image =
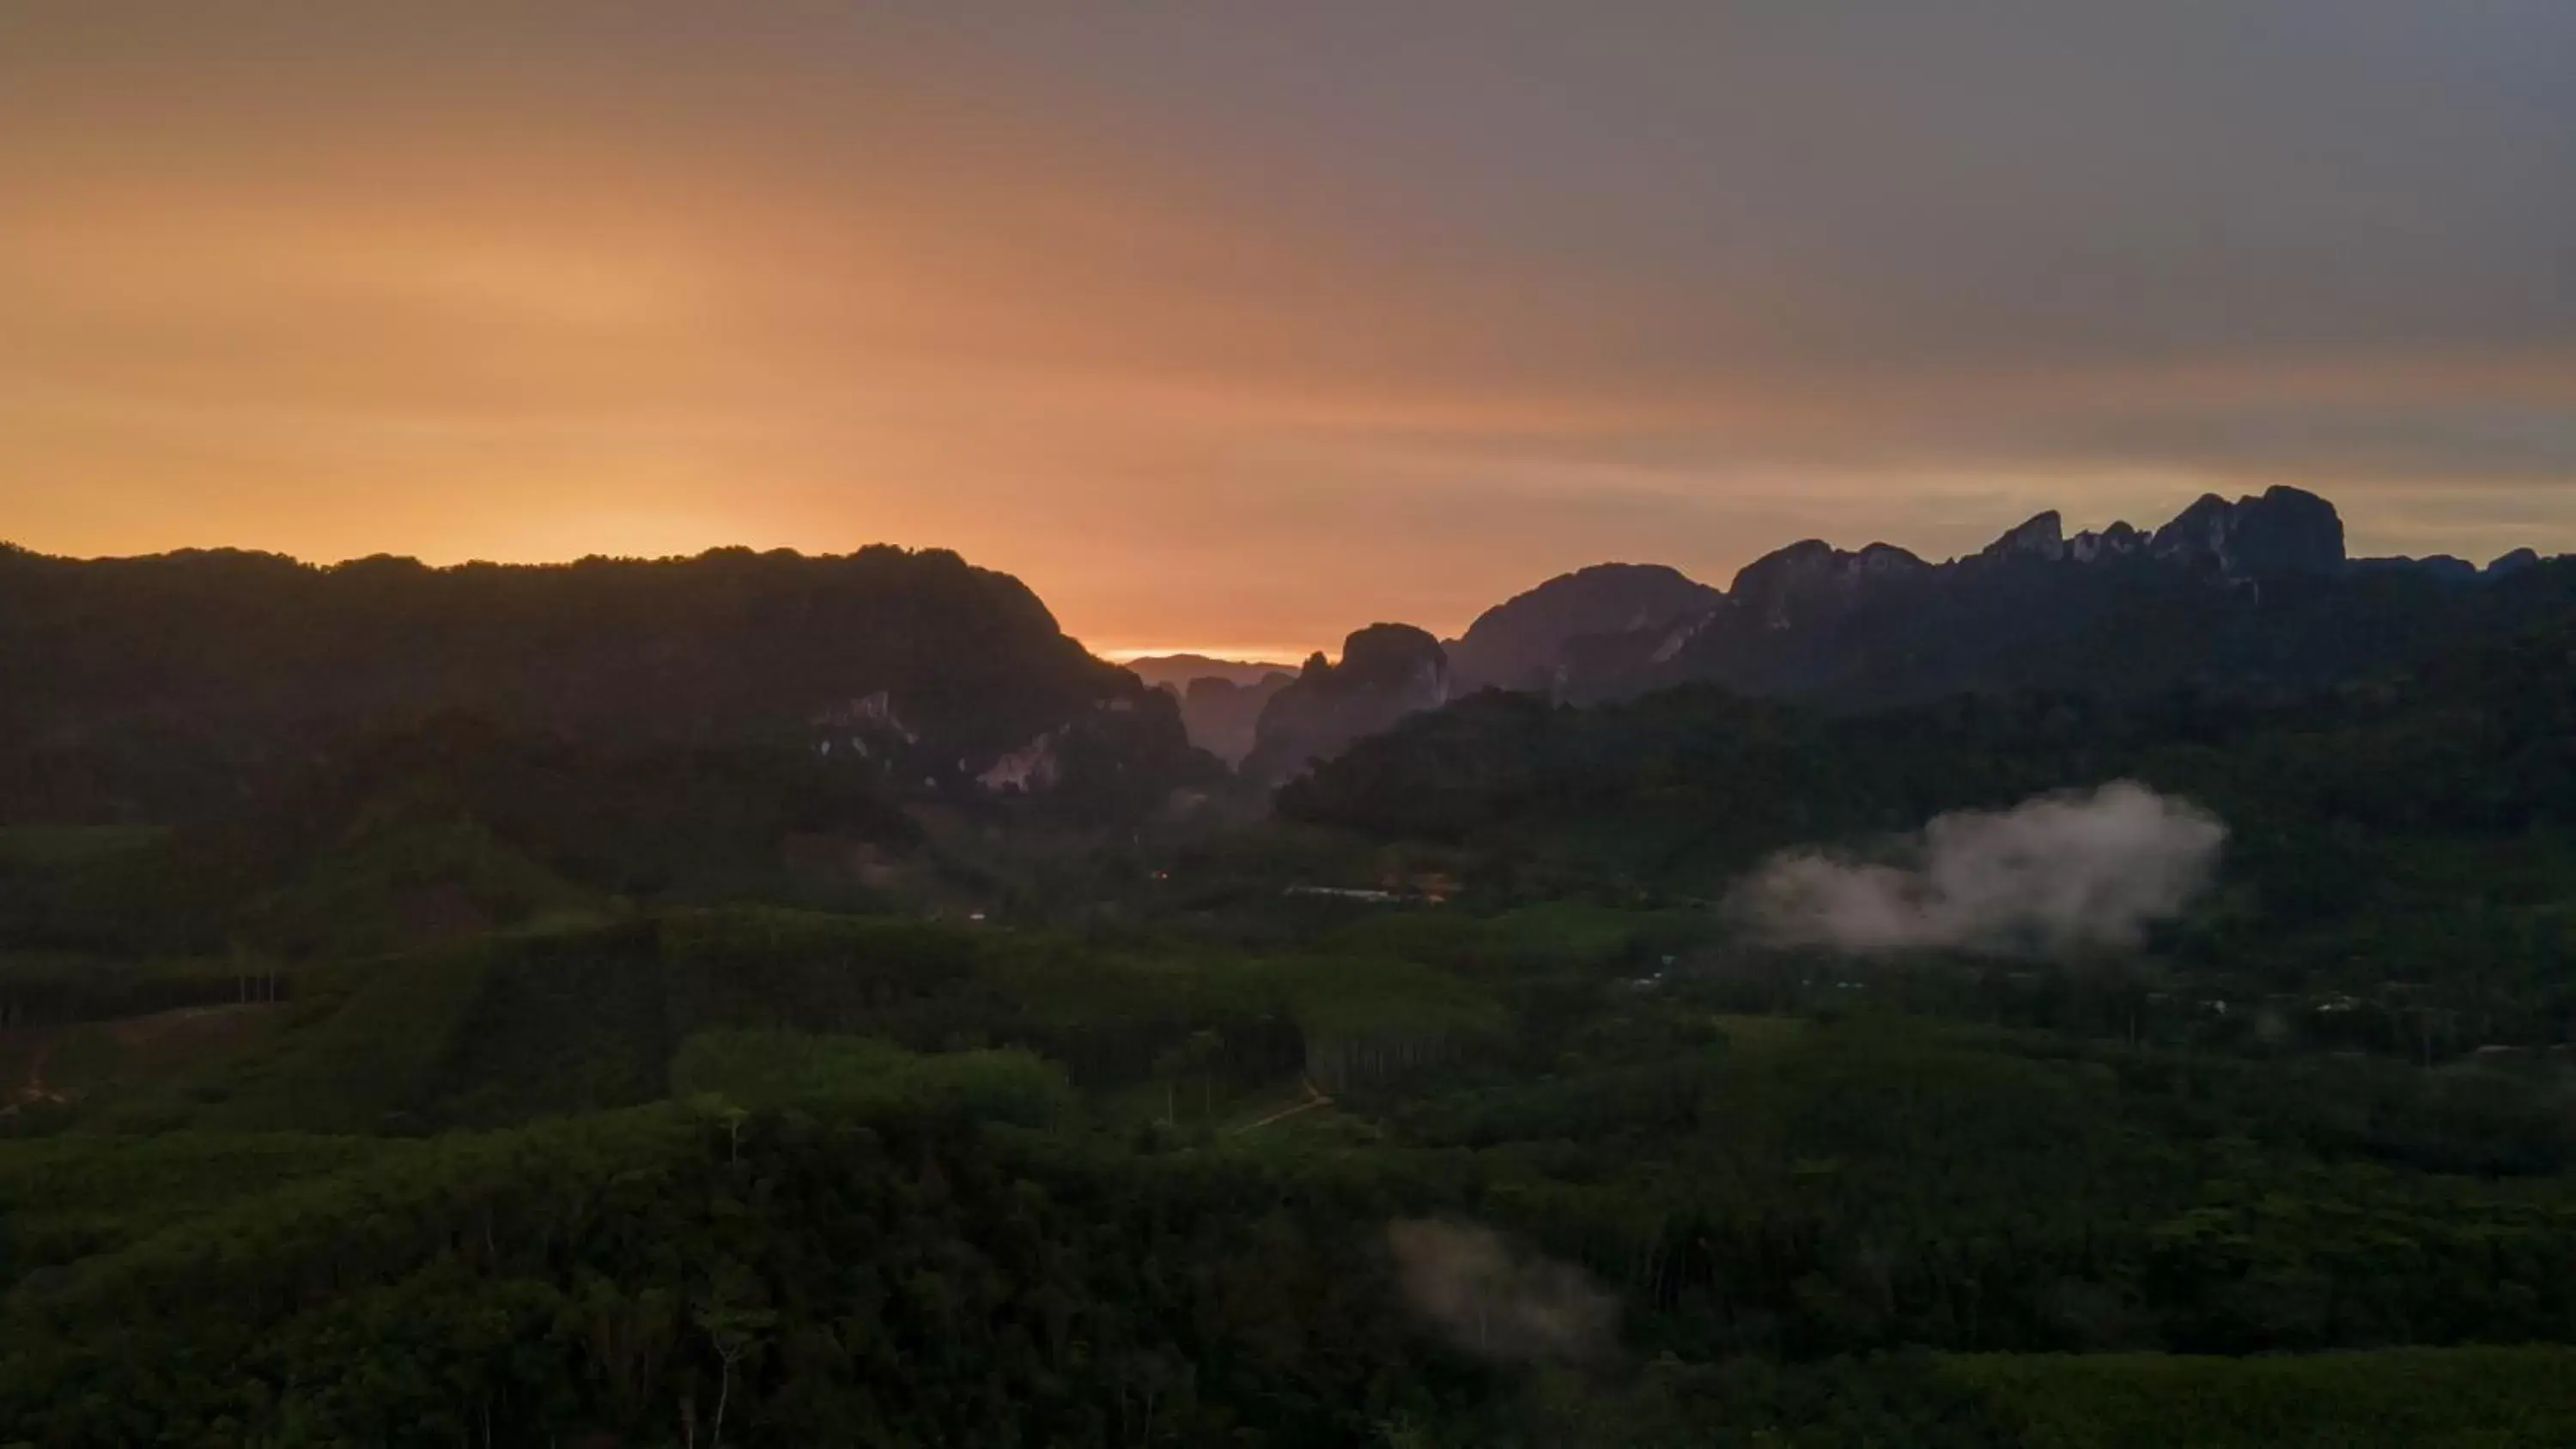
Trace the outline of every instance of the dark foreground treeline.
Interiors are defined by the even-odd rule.
[[[912,1116],[647,1110],[386,1154],[374,1164],[261,1195],[94,1266],[14,1293],[0,1402],[27,1443],[1246,1444],[2358,1445],[2563,1443],[2576,1426],[2576,1355],[2564,1349],[2460,1349],[2301,1359],[1939,1357],[1652,1359],[1533,1369],[1483,1364],[1427,1335],[1393,1292],[1378,1222],[1437,1200],[1414,1176],[1076,1153],[1014,1135]]]
[[[0,1422],[27,1443],[714,1444],[793,1444],[1781,1444],[2562,1443],[2576,1413],[2567,1351],[2477,1347],[2576,1341],[2576,1120],[2548,1075],[2328,1058],[2258,1061],[1932,1024],[1906,1015],[1722,1016],[1723,979],[1686,977],[1643,990],[1636,974],[1700,929],[1685,919],[1555,910],[1486,918],[1383,916],[1324,932],[1297,956],[781,913],[694,913],[397,957],[314,976],[229,1054],[163,1071],[144,1042],[95,1074],[90,1096],[8,1119],[30,1135],[0,1149]],[[1566,1266],[1615,1306],[1601,1333],[1491,1356],[1408,1294],[1391,1223],[1473,1222]],[[1330,1104],[1277,1119],[1326,1062],[1337,1073]]]

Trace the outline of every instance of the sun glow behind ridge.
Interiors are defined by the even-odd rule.
[[[1918,68],[1866,64],[1825,24],[1675,13],[1608,36],[1596,18],[1533,9],[1509,27],[1322,4],[1241,14],[1144,5],[975,26],[943,12],[783,4],[761,21],[662,0],[408,9],[282,0],[238,10],[175,6],[147,25],[89,6],[27,8],[0,28],[0,494],[13,542],[76,555],[237,544],[327,560],[378,553],[523,561],[748,547],[941,546],[1024,579],[1071,632],[1132,656],[1174,636],[1272,641],[1189,652],[1296,659],[1375,618],[1455,633],[1487,605],[1559,572],[1612,557],[1667,562],[1720,584],[1758,552],[1806,535],[1953,554],[2050,505],[2079,525],[2167,517],[2194,494],[2299,482],[2340,502],[2358,551],[2483,553],[2576,541],[2576,310],[2563,259],[2576,240],[2575,131],[2527,33],[2476,13],[2408,26],[2387,57],[2338,42],[2252,53],[2223,23],[2145,10],[2032,26],[1890,17]],[[2205,83],[2185,98],[2138,92],[2126,55],[2191,55]],[[2389,55],[2443,89],[2438,129],[2386,109]],[[1989,66],[2011,86],[1942,86]]]

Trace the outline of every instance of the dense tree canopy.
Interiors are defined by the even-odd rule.
[[[1777,1446],[2562,1445],[2576,1435],[2576,972],[2576,653],[2551,631],[2313,690],[2004,691],[1858,714],[1696,688],[1593,709],[1489,692],[1410,719],[1283,789],[1277,819],[1242,827],[1170,807],[1193,761],[1156,743],[1169,719],[1102,696],[1007,788],[907,788],[870,762],[719,719],[640,733],[512,704],[340,737],[221,806],[149,823],[0,828],[0,1445],[196,1444]],[[1967,940],[1859,955],[1751,929],[1729,887],[1783,847],[1875,848],[1941,814],[2137,779],[2226,823],[2214,878],[2136,935],[2050,950]],[[601,570],[571,589],[795,575],[802,564],[727,558]],[[828,719],[825,740],[882,739],[875,707]],[[466,589],[460,579],[374,565],[392,590]]]

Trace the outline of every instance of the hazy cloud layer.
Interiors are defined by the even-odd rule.
[[[1425,1220],[1399,1220],[1389,1224],[1388,1237],[1407,1301],[1464,1351],[1503,1362],[1591,1361],[1608,1352],[1615,1340],[1617,1302],[1579,1268],[1541,1256],[1517,1253],[1494,1231],[1471,1224]]]
[[[1809,850],[1778,855],[1732,891],[1730,903],[1772,942],[1864,953],[1925,949],[2048,955],[2091,949],[2134,947],[2147,925],[2176,915],[2211,879],[2226,832],[2219,820],[2194,805],[2122,780],[2085,793],[2048,794],[2002,812],[1960,811],[1935,818],[1918,835],[1894,843],[1894,863],[1843,858]]]

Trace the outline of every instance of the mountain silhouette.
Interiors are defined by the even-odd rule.
[[[2520,549],[2481,569],[2451,557],[2348,559],[2338,510],[2318,494],[2279,485],[2235,501],[2208,494],[2151,531],[2122,523],[2068,535],[2058,512],[2041,512],[1964,557],[1936,563],[1884,542],[1849,550],[1814,538],[1781,547],[1743,566],[1723,592],[1692,584],[1669,571],[1613,564],[1566,575],[1489,612],[1452,653],[1480,647],[1479,664],[1455,669],[1461,695],[1483,684],[1534,690],[1579,703],[1621,699],[1692,682],[1849,705],[1893,704],[1967,690],[2055,687],[2131,690],[2181,681],[2242,686],[2301,684],[2352,676],[2461,638],[2485,637],[2549,612],[2555,585],[2527,578],[2542,560]],[[1633,603],[1638,618],[1584,631],[1570,621],[1616,614],[1597,599]],[[1588,607],[1545,613],[1540,605],[1581,591]]]
[[[1723,601],[1724,593],[1663,565],[1605,563],[1561,575],[1489,609],[1473,622],[1464,635],[1446,645],[1454,690],[1463,693],[1486,687],[1547,690],[1556,686],[1568,643],[1586,636],[1653,629],[1706,612]]]
[[[1130,658],[1124,666],[1149,685],[1185,692],[1189,685],[1200,679],[1215,678],[1237,686],[1259,685],[1272,675],[1294,676],[1298,667],[1292,664],[1221,659],[1192,653]]]
[[[758,747],[812,753],[891,792],[966,795],[1088,788],[1076,775],[1096,768],[1139,796],[1193,769],[1175,701],[1082,650],[1025,584],[944,551],[872,547],[836,557],[722,548],[693,558],[440,568],[383,556],[324,568],[273,555],[220,551],[83,562],[0,548],[0,818],[181,820],[225,811],[287,772],[367,738],[452,713],[595,745]]]
[[[1241,767],[1245,776],[1270,783],[1293,776],[1317,760],[1330,758],[1356,740],[1388,728],[1410,714],[1438,706],[1449,697],[1449,667],[1444,649],[1431,634],[1410,625],[1379,623],[1348,635],[1339,663],[1328,662],[1320,652],[1309,659],[1297,679],[1272,695],[1259,717],[1254,748]]]

